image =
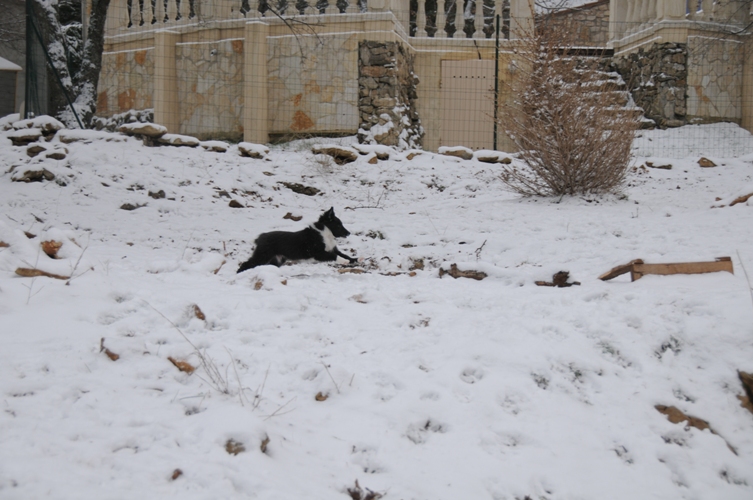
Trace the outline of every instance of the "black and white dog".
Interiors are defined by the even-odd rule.
[[[255,241],[256,247],[251,257],[239,267],[237,273],[262,265],[270,265],[281,266],[288,260],[299,260],[313,258],[319,261],[335,261],[339,256],[354,264],[358,260],[350,257],[337,250],[335,238],[348,236],[350,232],[345,228],[339,218],[335,216],[334,209],[331,208],[320,216],[319,220],[303,230],[295,232],[277,231],[260,234]]]

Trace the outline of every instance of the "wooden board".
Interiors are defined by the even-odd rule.
[[[669,263],[661,264],[654,264],[636,263],[632,265],[631,276],[632,282],[647,274],[660,275],[687,274],[699,274],[724,271],[734,274],[733,267],[730,257],[722,257],[710,262]]]

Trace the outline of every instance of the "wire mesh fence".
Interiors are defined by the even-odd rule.
[[[107,34],[97,97],[97,127],[114,126],[127,120],[150,120],[166,126],[171,133],[190,135],[203,140],[266,142],[305,136],[358,136],[362,142],[436,150],[443,146],[511,150],[499,107],[515,101],[516,83],[527,70],[519,52],[521,41],[532,33],[533,27],[561,30],[571,35],[562,57],[600,58],[602,77],[622,107],[643,110],[644,127],[662,129],[662,133],[638,133],[633,152],[645,156],[674,156],[698,152],[716,156],[753,154],[753,139],[741,126],[753,123],[753,89],[745,73],[753,68],[745,50],[748,43],[739,9],[717,14],[715,23],[702,13],[705,3],[685,3],[678,20],[651,19],[651,11],[635,13],[617,2],[598,1],[573,10],[528,13],[520,0],[415,0],[411,1],[259,0],[112,0],[107,21]],[[683,125],[682,134],[697,136],[693,152],[675,129]]]

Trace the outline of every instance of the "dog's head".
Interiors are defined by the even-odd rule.
[[[332,233],[335,237],[345,237],[351,234],[343,225],[341,221],[335,214],[333,208],[331,208],[323,213],[320,217],[318,222],[329,228]]]

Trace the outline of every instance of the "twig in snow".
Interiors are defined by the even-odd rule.
[[[225,345],[225,350],[226,350],[230,358],[239,388],[239,398],[242,406],[245,406],[243,402],[243,393],[242,386],[237,369],[235,361],[229,349]]]
[[[297,399],[297,397],[294,397],[294,398],[290,400],[276,409],[273,413],[264,418],[265,421],[277,415],[284,408],[289,404]],[[295,409],[292,409],[288,411],[280,414],[278,415],[283,415],[288,413],[294,410]]]
[[[338,385],[335,381],[330,372],[327,366],[323,361],[322,364],[333,383],[335,387],[338,394],[340,394],[339,386]]]
[[[202,380],[219,392],[225,394],[230,394],[229,385],[227,379],[227,375],[223,376],[211,358],[206,353],[199,350],[173,321],[168,318],[148,302],[144,301],[147,305],[161,316],[177,330],[180,334],[193,348],[201,363],[202,367],[209,378],[209,381],[198,375],[197,376]]]
[[[487,242],[487,240],[485,240],[480,247],[475,250],[476,260],[477,262],[480,258],[480,254]]]
[[[753,287],[750,280],[749,276],[742,260],[740,256],[739,251],[736,251],[739,260],[744,272],[748,286],[751,297],[752,303],[753,301]]]

